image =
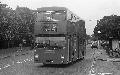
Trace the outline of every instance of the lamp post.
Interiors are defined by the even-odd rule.
[[[98,47],[100,50],[100,40],[98,38]],[[102,32],[98,31],[98,35],[99,34]]]

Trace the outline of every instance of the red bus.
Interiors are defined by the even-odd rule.
[[[34,61],[35,63],[52,64],[66,64],[77,60],[78,59],[84,58],[86,51],[85,53],[86,47],[85,35],[86,37],[85,21],[83,20],[79,17],[72,13],[71,11],[64,7],[42,7],[37,9],[37,13],[36,22],[34,27],[35,43],[34,57]]]

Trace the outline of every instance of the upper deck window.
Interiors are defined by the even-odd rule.
[[[66,11],[64,10],[60,10],[54,11],[56,10],[52,11],[39,11],[37,15],[37,22],[50,21],[65,21],[66,19],[66,14],[65,16]]]
[[[56,10],[54,14],[66,14],[66,11],[62,10],[58,10],[57,12]]]
[[[60,10],[54,11],[56,10],[52,11],[53,10],[49,11],[40,11],[37,13],[46,14],[66,14],[66,11],[64,10]]]

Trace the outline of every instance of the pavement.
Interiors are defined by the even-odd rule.
[[[91,68],[89,72],[89,75],[120,75],[120,58],[113,58],[108,55],[105,50],[101,48],[102,49],[94,49],[94,60],[92,64]]]
[[[26,54],[30,49],[30,47],[23,47],[21,50],[20,47],[16,47],[14,48],[2,49],[0,49],[0,59],[11,57],[12,55],[16,55],[17,56],[21,54]]]
[[[95,56],[97,60],[109,61],[116,62],[120,62],[120,58],[113,58],[108,55],[104,49],[98,49],[96,50],[100,50],[96,52]],[[102,54],[101,56],[99,55]]]

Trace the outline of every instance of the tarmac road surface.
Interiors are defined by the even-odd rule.
[[[13,54],[13,56],[11,56],[11,57],[0,60],[0,75],[120,75],[120,68],[118,67],[120,64],[115,62],[109,61],[100,60],[106,57],[104,57],[105,53],[101,50],[97,49],[92,49],[91,50],[90,45],[88,45],[86,50],[86,52],[87,50],[86,55],[84,60],[80,60],[71,64],[65,65],[49,65],[43,66],[43,64],[41,63],[38,64],[34,63],[34,59],[33,56],[34,52],[32,51],[28,51],[28,53],[21,55],[23,54],[18,55],[18,56]]]

